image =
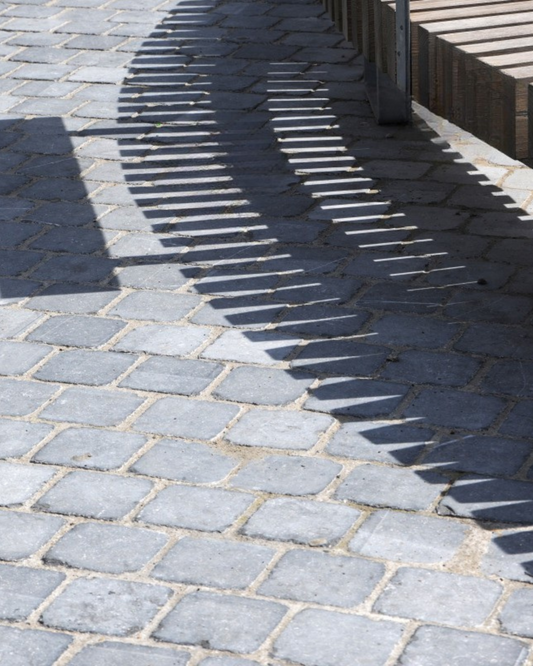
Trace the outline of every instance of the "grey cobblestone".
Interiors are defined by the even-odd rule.
[[[28,629],[21,629],[14,627],[0,626],[0,658],[6,666],[20,666],[33,662],[37,666],[52,666],[71,643],[72,637],[61,633]]]
[[[27,558],[44,545],[64,525],[64,520],[58,517],[11,511],[0,511],[0,559],[8,561],[17,561]]]
[[[62,629],[119,636],[125,636],[135,633],[144,627],[167,601],[172,591],[162,586],[99,578],[100,579],[79,579],[72,582],[67,589],[62,592],[42,614],[42,623],[46,626]],[[98,613],[87,613],[88,608],[98,609]]]
[[[18,621],[23,620],[44,601],[49,594],[62,582],[65,576],[58,572],[32,569],[24,567],[17,567],[9,565],[0,565],[0,590],[1,594],[0,609],[0,618],[4,620]]]
[[[166,545],[168,537],[161,533],[145,529],[100,524],[87,523],[77,525],[47,552],[43,560],[49,564],[55,564],[107,573],[120,574],[140,569]]]
[[[528,401],[524,401],[518,403],[511,411],[506,419],[500,427],[500,432],[506,435],[526,438],[530,437],[533,431],[533,402]]]
[[[0,419],[0,458],[18,457],[24,455],[46,437],[52,431],[51,427],[44,424],[32,423],[20,421],[13,421],[5,419]]]
[[[189,328],[175,326],[153,325],[148,324],[135,329],[127,334],[115,345],[115,349],[122,351],[142,352],[152,354],[170,356],[183,356],[192,352],[205,342],[209,336],[209,329],[199,327]]]
[[[175,294],[160,292],[137,292],[127,296],[117,305],[110,312],[111,315],[116,315],[126,319],[139,320],[165,321],[167,322],[180,320],[200,303],[200,299],[192,295],[184,294]]]
[[[154,634],[157,639],[188,645],[201,645],[209,648],[237,652],[250,653],[256,650],[285,615],[286,609],[283,605],[272,602],[204,592],[196,592],[185,597],[165,619]]]
[[[493,536],[481,564],[483,572],[505,578],[530,583],[533,572],[533,564],[530,559],[530,554],[533,550],[533,532],[529,530],[522,531],[514,530],[497,531]]]
[[[154,569],[151,575],[159,579],[172,582],[221,588],[244,589],[254,581],[273,557],[275,551],[261,546],[235,542],[185,537],[181,539]]]
[[[517,590],[513,593],[501,612],[499,620],[504,631],[507,633],[530,638],[533,636],[533,626],[532,619],[528,610],[530,608],[532,597],[532,590],[528,588]]]
[[[107,384],[115,380],[122,374],[139,358],[137,356],[107,352],[73,350],[61,352],[50,360],[35,373],[35,378],[50,381],[98,386]]]
[[[128,664],[132,666],[185,666],[189,658],[188,653],[167,648],[147,647],[124,643],[106,641],[95,645],[87,646],[69,662],[73,666],[97,666],[104,663],[108,666],[124,666]]]
[[[303,372],[290,372],[270,368],[248,367],[240,367],[233,370],[214,391],[215,396],[225,400],[249,403],[259,405],[283,405],[294,401],[301,397],[314,381],[313,376]]]
[[[0,462],[0,506],[14,506],[22,504],[29,499],[45,484],[54,476],[57,470],[39,466],[29,466],[16,463]]]
[[[102,318],[67,315],[58,315],[50,318],[29,334],[28,339],[59,345],[82,347],[98,347],[106,342],[120,331],[124,326],[123,322]]]
[[[245,363],[261,363],[267,365],[273,365],[285,359],[293,350],[300,341],[296,338],[272,332],[251,331],[247,332],[235,331],[226,331],[212,344],[202,352],[202,356],[209,359],[235,361]]]

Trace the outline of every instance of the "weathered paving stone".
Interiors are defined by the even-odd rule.
[[[423,389],[419,394],[405,410],[404,415],[409,418],[416,418],[432,425],[463,428],[474,430],[489,427],[506,405],[504,401],[496,397],[477,394],[450,389],[439,388],[437,389]]]
[[[283,405],[298,399],[314,381],[314,377],[307,373],[256,367],[237,367],[217,387],[214,392],[215,397],[226,400],[249,403],[260,405]]]
[[[131,466],[131,471],[150,476],[170,479],[190,483],[210,483],[220,481],[225,478],[238,463],[235,458],[219,453],[213,448],[203,444],[178,440],[165,439],[158,443]]]
[[[17,567],[9,565],[0,565],[0,592],[1,596],[0,607],[0,617],[4,620],[18,621],[23,620],[45,600],[59,585],[65,578],[64,574],[58,572],[32,569],[25,567]]]
[[[189,359],[179,359],[164,357],[152,357],[140,365],[121,382],[119,386],[142,390],[185,395],[194,395],[199,393],[207,387],[223,370],[223,366],[219,364]]]
[[[443,292],[436,289],[427,289],[423,290],[410,288],[406,285],[398,284],[385,283],[372,286],[358,301],[358,305],[366,309],[381,310],[388,312],[406,313],[427,315],[435,313],[440,309],[445,297]],[[423,327],[428,326],[431,332],[436,328],[424,322]],[[450,335],[447,329],[445,335]],[[385,331],[389,328],[386,326]]]
[[[357,417],[370,418],[388,415],[397,407],[408,391],[409,387],[396,383],[346,377],[326,378],[318,388],[312,390],[311,395],[305,403],[304,407],[310,410]]]
[[[290,498],[274,498],[266,501],[247,522],[241,530],[244,535],[254,537],[283,541],[292,541],[297,543],[321,546],[329,545],[339,540],[357,519],[362,514],[356,509],[342,505],[308,500],[298,500]]]
[[[354,607],[361,603],[372,591],[383,575],[385,570],[383,565],[363,559],[346,557],[332,556],[325,553],[292,550],[282,558],[268,578],[257,591],[262,595],[343,607]]]
[[[498,476],[506,476],[515,474],[531,454],[531,447],[529,443],[504,438],[476,436],[464,436],[462,437],[454,437],[447,441],[441,442],[435,446],[423,460],[423,464],[439,470],[450,470]]]
[[[452,558],[460,547],[468,533],[468,527],[462,524],[431,517],[385,510],[381,510],[373,513],[357,531],[349,545],[350,550],[364,556],[402,562],[433,564],[443,563]]]
[[[308,450],[314,446],[323,432],[333,424],[333,419],[323,415],[291,411],[287,412],[256,409],[248,412],[232,427],[226,435],[226,439],[232,443],[247,446],[294,450]]]
[[[2,377],[0,380],[0,414],[7,416],[26,416],[34,411],[53,396],[57,391],[58,387],[43,384],[31,381],[19,381]]]
[[[42,418],[57,421],[100,426],[110,426],[117,425],[130,415],[143,403],[144,399],[130,393],[90,388],[76,388],[68,389],[64,392],[41,413]]]
[[[133,355],[108,352],[78,350],[62,351],[44,364],[33,376],[38,379],[50,381],[98,386],[108,384],[116,379],[122,374],[139,358]]]
[[[533,432],[533,402],[524,401],[515,405],[507,418],[500,427],[500,432],[504,434],[517,437],[530,438]]]
[[[0,343],[0,375],[22,375],[47,356],[53,349],[45,345],[6,341]]]
[[[146,479],[128,478],[113,475],[82,471],[74,471],[63,478],[36,503],[36,508],[46,511],[68,515],[77,515],[108,520],[121,518],[132,510],[148,493],[152,487],[152,483]]]
[[[125,324],[115,320],[102,318],[82,316],[59,315],[50,318],[29,334],[28,339],[52,344],[79,347],[98,347],[106,342],[124,328]]]
[[[140,512],[138,520],[154,524],[216,532],[222,531],[228,527],[247,510],[255,498],[250,494],[225,490],[217,488],[209,488],[182,486],[175,485],[165,489]]]
[[[513,523],[531,523],[531,510],[533,499],[533,484],[521,481],[516,481],[472,475],[468,475],[456,481],[439,505],[438,512],[442,515],[452,515],[483,520]]]
[[[145,529],[93,523],[86,523],[77,525],[49,550],[44,557],[44,561],[52,565],[56,564],[108,573],[119,574],[139,570],[167,544],[168,537],[162,533]]]
[[[78,314],[90,314],[95,313],[115,299],[119,292],[115,290],[107,289],[99,289],[95,287],[88,288],[80,285],[69,285],[67,292],[63,284],[56,284],[45,288],[41,293],[29,300],[25,307],[30,309],[37,310]]]
[[[214,326],[220,326],[250,329],[263,328],[272,322],[275,317],[283,310],[283,306],[258,299],[247,297],[221,298],[212,299],[203,306],[190,320],[196,324]]]
[[[4,419],[0,419],[0,458],[4,458],[17,457],[25,454],[51,433],[52,427],[45,424],[20,421],[15,421]]]
[[[206,341],[210,334],[209,329],[197,327],[193,328],[179,326],[147,325],[135,329],[123,337],[115,346],[115,350],[124,351],[143,352],[151,354],[170,356],[183,356],[192,352]]]
[[[42,623],[46,626],[60,629],[120,636],[128,636],[144,628],[171,596],[171,590],[162,586],[99,578],[100,579],[80,579],[73,581],[45,611],[42,616]],[[98,609],[96,613],[87,613],[88,608]]]
[[[365,663],[361,660],[363,653],[367,666],[382,666],[401,636],[403,629],[402,624],[385,621],[379,622],[363,617],[316,609],[307,609],[298,614],[283,632],[274,645],[273,656],[308,666],[329,666],[333,664],[340,666],[352,666]]]
[[[190,537],[183,537],[154,569],[151,575],[155,578],[171,582],[220,588],[243,589],[252,583],[272,559],[275,551],[258,545],[209,539],[198,539]]]
[[[445,488],[448,482],[446,478],[439,474],[428,471],[416,472],[402,468],[386,467],[370,464],[364,464],[355,468],[341,485],[336,493],[337,498],[351,501],[372,506],[384,506],[410,510],[420,510],[427,509],[432,502],[436,500]]]
[[[320,341],[312,341],[304,347],[296,359],[291,362],[291,367],[318,373],[360,376],[368,376],[378,369],[385,359],[388,351],[382,347],[362,344],[349,340],[322,340]]]
[[[444,315],[453,319],[466,322],[481,321],[493,322],[504,324],[514,324],[521,323],[531,310],[531,300],[526,297],[507,294],[504,300],[499,293],[477,293],[460,291],[452,297],[444,310]]]
[[[2,626],[0,630],[0,660],[7,666],[19,666],[32,663],[36,666],[52,666],[71,643],[72,637],[61,633],[23,629],[14,627]]]
[[[260,490],[272,493],[291,495],[303,495],[320,493],[340,472],[343,466],[329,460],[296,456],[269,456],[259,461],[252,462],[237,474],[231,481],[231,485],[250,490]]]
[[[40,316],[38,313],[20,309],[12,309],[5,307],[0,307],[0,339],[16,337],[24,332],[28,327],[37,322]]]
[[[31,466],[23,464],[4,462],[0,462],[0,506],[13,506],[22,504],[29,499],[45,484],[54,476],[57,470],[35,465]]]
[[[533,531],[529,529],[523,531],[508,530],[494,533],[480,567],[484,573],[495,575],[503,578],[522,581],[530,583],[533,575]]]
[[[188,653],[167,648],[149,647],[124,643],[106,641],[83,648],[69,663],[73,666],[98,666],[102,664],[109,666],[124,666],[128,664],[136,666],[185,666],[189,659]]]
[[[362,285],[358,279],[341,279],[332,277],[298,276],[287,280],[283,286],[277,288],[272,296],[274,300],[292,304],[302,304],[311,303],[337,305],[344,303],[352,298]]]
[[[58,517],[11,511],[0,511],[0,559],[8,561],[18,561],[30,556],[48,542],[63,525],[65,521]]]
[[[174,397],[161,399],[149,408],[135,423],[135,430],[179,437],[191,437],[201,439],[212,439],[218,435],[238,413],[239,408],[233,405]]]
[[[500,361],[495,364],[484,379],[482,383],[482,389],[489,392],[506,394],[518,397],[533,397],[533,362],[523,361]]]
[[[274,602],[203,592],[196,592],[185,597],[164,619],[154,634],[157,639],[188,645],[195,645],[234,652],[251,653],[259,647],[283,618],[287,610],[285,606]]]
[[[197,296],[186,294],[176,294],[152,291],[150,292],[139,292],[128,295],[113,308],[109,314],[132,320],[147,320],[168,322],[180,320],[202,301]]]
[[[503,637],[480,633],[460,631],[443,627],[431,626],[422,626],[416,632],[398,662],[399,666],[413,666],[420,664],[427,666],[483,666],[505,664],[513,664],[513,666],[522,666],[525,662],[528,652],[526,646],[518,641]]]
[[[515,590],[505,605],[499,617],[499,621],[503,630],[507,633],[524,637],[533,637],[533,621],[530,613],[533,591],[529,588]]]
[[[398,464],[410,465],[417,459],[435,434],[430,430],[384,421],[355,421],[343,423],[340,428],[333,436],[327,447],[327,451],[331,455],[355,459]]]
[[[204,358],[235,361],[245,363],[259,363],[267,365],[274,365],[285,359],[293,350],[300,341],[296,338],[272,332],[251,331],[247,332],[235,331],[226,331],[213,343],[201,353]]]
[[[499,324],[492,324],[488,326],[484,324],[472,324],[454,347],[459,350],[471,353],[488,355],[505,358],[516,358],[529,360],[533,359],[533,337],[530,330],[516,326],[512,327]]]
[[[402,568],[391,580],[374,605],[374,610],[388,615],[441,623],[458,627],[472,628],[481,625],[491,612],[502,591],[501,586],[496,582],[473,577],[420,569]]]
[[[288,310],[281,322],[276,324],[276,330],[290,334],[334,337],[341,336],[352,336],[361,328],[368,319],[368,313],[360,311],[354,312],[348,308],[316,304],[314,305],[303,305],[294,307]]]
[[[33,459],[37,462],[90,469],[109,470],[120,467],[138,450],[146,443],[146,438],[141,435],[130,433],[88,428],[69,428],[62,431],[34,455]]]
[[[410,350],[399,354],[392,362],[388,362],[382,373],[384,379],[408,381],[412,384],[433,384],[454,387],[460,387],[465,385],[470,381],[481,366],[481,362],[475,359],[456,354],[446,353],[438,353]]]
[[[220,657],[209,657],[201,662],[202,666],[257,666],[258,662],[245,659],[229,657],[222,656]]]

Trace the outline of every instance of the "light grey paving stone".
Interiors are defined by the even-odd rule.
[[[29,327],[36,322],[37,322],[40,316],[38,313],[20,309],[14,309],[6,307],[0,307],[0,339],[15,337],[21,334]]]
[[[14,627],[0,626],[0,661],[7,666],[27,666],[31,664],[35,666],[52,666],[71,643],[72,637],[61,633],[23,629]]]
[[[44,424],[0,419],[0,458],[18,457],[24,455],[52,432],[52,427]]]
[[[147,442],[146,438],[142,435],[130,433],[87,428],[69,428],[62,431],[34,455],[33,460],[43,463],[61,465],[91,469],[110,470],[121,466],[137,451]]]
[[[167,648],[149,647],[124,643],[106,641],[83,648],[70,662],[71,666],[100,666],[104,664],[108,666],[185,666],[189,658],[188,653]]]
[[[388,351],[384,347],[362,344],[349,340],[315,340],[305,346],[296,359],[291,362],[291,367],[318,373],[360,376],[368,376],[375,372],[386,358]]]
[[[28,339],[59,345],[79,347],[98,347],[104,344],[124,328],[125,324],[115,320],[98,317],[58,315],[50,318],[29,334]]]
[[[315,379],[312,375],[304,372],[281,370],[271,368],[251,367],[239,367],[232,370],[228,376],[214,389],[214,396],[226,400],[263,405],[282,405],[296,400],[301,397]]]
[[[381,376],[386,379],[407,381],[413,384],[433,384],[454,387],[462,387],[470,381],[481,366],[480,360],[457,354],[409,350],[402,353],[392,361],[387,363]]]
[[[18,567],[1,564],[0,569],[0,618],[4,620],[19,621],[23,620],[45,600],[59,585],[64,580],[65,575],[58,572],[32,569],[25,567]]]
[[[146,479],[128,478],[113,475],[82,471],[73,471],[63,478],[36,503],[36,508],[46,511],[68,515],[75,515],[108,520],[121,518],[131,511],[148,493],[152,487],[152,483]]]
[[[131,467],[131,471],[150,476],[165,478],[188,483],[211,483],[223,480],[238,463],[238,459],[219,453],[216,449],[203,444],[178,440],[165,439],[157,443]]]
[[[380,506],[411,510],[421,510],[426,509],[439,497],[449,481],[442,475],[429,471],[415,472],[404,468],[386,467],[370,464],[364,464],[355,468],[337,490],[336,495],[339,499],[352,501],[373,506]]]
[[[328,429],[334,422],[331,417],[303,412],[253,409],[243,415],[243,417],[227,432],[226,439],[232,443],[245,446],[264,447],[292,450],[309,450],[316,444],[322,433]]]
[[[134,329],[127,334],[115,345],[115,349],[122,351],[144,352],[151,354],[171,356],[183,356],[192,352],[207,340],[211,332],[208,328],[180,326],[148,325]]]
[[[58,390],[58,386],[52,386],[32,381],[21,381],[5,378],[0,378],[0,414],[7,416],[24,416],[33,412],[52,397]]]
[[[282,321],[276,324],[276,330],[289,334],[333,337],[342,336],[351,336],[357,333],[368,319],[369,315],[363,311],[354,312],[348,308],[323,305],[319,304],[297,306],[289,309],[284,316]]]
[[[376,334],[375,341],[382,344],[408,346],[415,344],[418,348],[437,349],[443,346],[456,335],[459,329],[458,325],[449,323],[444,325],[442,321],[428,317],[422,317],[403,315],[385,315],[372,326],[372,332]]]
[[[515,481],[472,475],[468,475],[456,481],[439,505],[438,512],[442,515],[452,515],[483,520],[513,523],[531,523],[531,512],[533,497],[533,484],[521,481]]]
[[[42,418],[56,421],[77,423],[89,425],[108,426],[117,425],[132,413],[143,403],[144,399],[130,393],[92,388],[74,387],[66,390],[41,413]]]
[[[74,581],[52,603],[42,614],[42,623],[46,626],[73,631],[96,633],[107,635],[127,636],[142,630],[167,601],[173,591],[162,586],[100,578],[98,579],[79,579]],[[94,609],[94,612],[87,613],[88,609]]]
[[[0,506],[13,506],[22,504],[29,499],[45,484],[54,476],[57,470],[35,465],[23,464],[4,462],[0,462]]]
[[[500,625],[504,632],[523,637],[533,638],[533,620],[530,611],[533,600],[533,590],[529,588],[522,588],[513,592],[500,614],[499,621]]]
[[[18,512],[10,510],[8,511],[0,511],[0,559],[8,561],[18,561],[30,556],[50,540],[63,525],[65,521],[58,517]]]
[[[198,305],[201,301],[199,297],[187,294],[176,294],[152,291],[148,292],[143,291],[128,295],[111,310],[109,314],[132,320],[146,320],[170,322],[180,320]]]
[[[245,543],[184,537],[170,551],[154,569],[151,575],[162,580],[184,584],[233,589],[244,589],[254,581],[273,557],[275,551],[262,546]]]
[[[436,626],[422,626],[415,633],[413,638],[400,658],[398,666],[472,666],[499,666],[503,664],[509,664],[515,666],[522,666],[527,658],[528,650],[524,643],[504,637],[487,634],[462,631]]]
[[[218,326],[252,329],[263,328],[272,322],[277,315],[283,310],[283,306],[258,299],[247,297],[221,298],[214,298],[208,302],[192,317],[191,321],[199,325]]]
[[[340,428],[333,436],[327,447],[327,451],[331,455],[355,459],[397,464],[411,465],[415,461],[433,438],[434,432],[424,428],[418,428],[407,425],[382,421],[357,421],[343,423]]]
[[[502,578],[522,581],[530,583],[533,575],[533,532],[529,529],[522,531],[511,530],[499,531],[493,535],[486,553],[481,564],[482,571]]]
[[[90,314],[98,311],[107,305],[118,296],[119,292],[111,289],[101,289],[94,287],[87,287],[75,285],[69,285],[67,289],[64,284],[56,284],[45,288],[40,294],[30,299],[25,306],[30,309],[57,312],[62,312],[76,314]]]
[[[121,238],[109,248],[109,256],[131,259],[142,259],[146,256],[155,257],[161,257],[166,254],[169,260],[173,260],[177,254],[180,254],[190,241],[178,237],[165,234],[157,234],[129,233]],[[148,264],[143,266],[139,265],[135,268],[148,268],[151,272],[158,271],[165,272],[165,267],[155,264]],[[146,284],[145,288],[153,287],[153,285]],[[177,265],[168,263],[168,266]]]
[[[261,586],[258,591],[261,595],[350,608],[358,605],[368,597],[385,572],[384,565],[358,558],[333,556],[325,553],[294,550],[284,555],[268,578]]]
[[[321,546],[329,545],[339,540],[357,519],[361,515],[359,510],[347,506],[310,500],[298,500],[290,498],[274,498],[266,501],[252,516],[240,531],[247,536],[283,541],[292,541],[297,543]]]
[[[219,435],[232,419],[237,415],[239,408],[233,405],[175,397],[169,397],[161,399],[153,405],[136,421],[134,428],[137,430],[171,436],[209,440]]]
[[[395,645],[400,638],[403,630],[402,624],[385,621],[378,622],[364,617],[344,614],[318,609],[306,609],[297,615],[277,640],[273,649],[273,657],[309,666],[381,666],[385,663]]]
[[[231,479],[231,485],[251,490],[259,490],[272,493],[291,495],[303,495],[320,493],[340,472],[343,466],[329,460],[296,456],[269,456],[261,460],[252,462]]]
[[[335,414],[366,418],[385,416],[389,414],[397,407],[408,391],[410,387],[396,383],[346,377],[326,378],[317,388],[313,389],[310,396],[305,403],[305,409]]]
[[[142,289],[176,290],[182,287],[198,274],[199,269],[183,265],[175,264],[167,264],[165,265],[142,265],[128,266],[122,269],[113,282],[119,285]]]
[[[300,341],[296,338],[272,332],[251,331],[247,332],[237,331],[226,331],[213,343],[202,352],[202,357],[218,360],[229,360],[246,363],[255,363],[267,365],[274,365],[285,359],[293,350]]]
[[[204,390],[223,370],[223,366],[220,364],[189,359],[178,359],[166,357],[152,357],[133,370],[134,371],[121,381],[120,386],[136,389],[164,393],[172,393],[184,395],[195,395]]]
[[[222,531],[231,525],[254,501],[254,496],[246,493],[225,490],[218,488],[207,488],[176,485],[166,488],[159,493],[156,498],[146,505],[138,516],[138,520],[154,524],[216,532]]]
[[[517,437],[530,438],[533,433],[533,402],[524,401],[515,405],[509,414],[507,418],[500,427],[500,432],[504,434]]]
[[[441,470],[451,470],[498,476],[505,476],[514,475],[531,454],[531,444],[501,437],[465,436],[455,437],[436,445],[423,460],[423,464]]]
[[[139,570],[166,545],[168,538],[165,534],[147,529],[92,523],[85,523],[77,525],[57,542],[44,556],[44,561],[49,564],[66,566],[108,573],[119,574]]]
[[[52,348],[44,345],[20,342],[5,341],[0,343],[0,375],[22,375],[48,355],[52,350]]]
[[[496,397],[476,394],[469,392],[443,388],[423,389],[404,411],[404,415],[409,418],[416,418],[432,425],[463,428],[474,430],[489,427],[506,405],[504,401]]]
[[[246,659],[236,658],[222,656],[220,657],[209,657],[201,662],[200,662],[202,666],[257,666],[258,662],[252,661]]]
[[[187,645],[201,645],[212,649],[227,650],[231,652],[248,653],[254,652],[264,641],[283,618],[287,610],[283,605],[273,602],[205,592],[197,592],[188,595],[166,616],[154,634],[157,639]]]
[[[421,569],[402,568],[391,580],[374,605],[374,610],[388,615],[441,623],[458,627],[471,628],[481,625],[488,616],[502,593],[502,587],[496,582],[474,577]]]
[[[122,374],[139,358],[129,354],[121,354],[108,351],[101,351],[70,350],[60,352],[48,361],[33,375],[38,379],[59,382],[99,386],[107,384],[113,381]]]
[[[357,531],[349,545],[349,549],[364,556],[394,561],[427,564],[439,564],[450,560],[460,547],[468,533],[468,527],[463,524],[431,517],[385,510],[374,512]]]

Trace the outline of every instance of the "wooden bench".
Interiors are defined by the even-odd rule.
[[[533,9],[533,0],[458,0],[451,6],[449,0],[411,0],[410,7],[412,71],[412,96],[419,103],[468,131],[512,157],[520,159],[533,158],[533,85]],[[323,0],[326,6],[349,40],[363,53],[367,61],[378,64],[391,80],[397,82],[396,50],[396,2],[392,0]]]

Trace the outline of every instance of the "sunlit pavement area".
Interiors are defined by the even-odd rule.
[[[361,79],[361,63],[323,12],[321,2],[310,0],[50,0],[0,3],[1,217],[0,414],[0,665],[5,666],[394,666],[531,666],[533,662],[533,331],[533,171],[418,107],[413,127],[375,126]]]

